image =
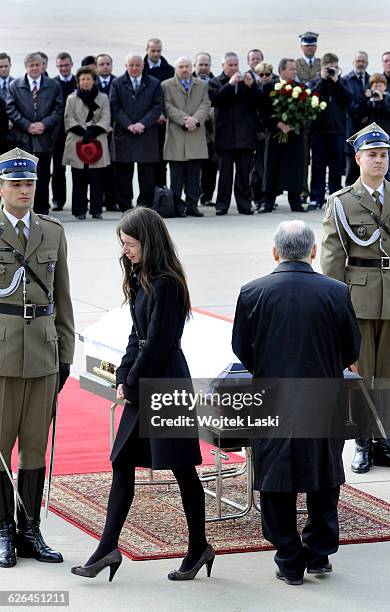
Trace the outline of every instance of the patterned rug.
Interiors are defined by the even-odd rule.
[[[164,485],[137,485],[134,501],[120,539],[120,547],[123,553],[134,560],[146,560],[179,557],[184,555],[186,550],[186,525],[177,484]],[[98,538],[102,531],[111,479],[111,473],[94,473],[59,476],[54,477],[50,507],[54,512],[88,533]],[[346,544],[390,540],[390,504],[362,492],[348,485],[343,485],[339,506],[341,543]],[[207,523],[207,538],[219,554],[269,550],[273,548],[262,536],[259,513],[253,509],[241,519]],[[224,479],[223,492],[224,496],[241,504],[245,505],[245,476]],[[206,494],[206,516],[215,516],[215,500]],[[172,478],[170,471],[154,471],[155,480]],[[306,519],[305,515],[297,515],[301,529]],[[223,504],[223,513],[232,513],[232,509]],[[210,471],[210,467],[201,469],[202,475]],[[147,472],[139,471],[140,477],[146,477]],[[305,506],[302,495],[298,506]]]

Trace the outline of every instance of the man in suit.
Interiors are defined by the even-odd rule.
[[[10,85],[7,97],[7,113],[13,125],[11,136],[17,145],[39,157],[38,176],[39,180],[35,194],[34,211],[40,213],[47,214],[49,210],[49,189],[51,160],[63,116],[63,101],[60,83],[47,77],[42,74],[42,59],[40,53],[31,53],[25,57],[26,76],[14,80]]]
[[[161,114],[163,106],[161,85],[158,80],[143,73],[144,63],[142,57],[137,54],[129,54],[126,59],[126,73],[113,81],[110,94],[111,112],[113,124],[113,136],[111,144],[111,159],[114,165],[116,200],[122,213],[132,207],[133,190],[132,185],[134,169],[134,163],[137,162],[138,178],[140,192],[137,204],[152,207],[156,182],[155,177],[155,167],[159,158],[158,145],[157,121]]]
[[[11,139],[11,133],[12,123],[10,122],[6,113],[6,101],[9,85],[15,79],[10,75],[11,65],[11,57],[6,53],[0,53],[0,97],[3,103],[0,105],[1,111],[1,117],[0,150],[0,154],[3,153],[13,147]],[[4,123],[6,118],[6,124]]]
[[[64,126],[64,112],[63,110],[62,122],[58,134],[53,153],[53,171],[52,175],[53,211],[61,211],[65,205],[67,196],[66,191],[66,167],[62,163],[66,137]],[[62,93],[64,106],[64,111],[68,96],[77,88],[77,82],[75,77],[72,73],[73,63],[72,59],[69,53],[65,52],[60,52],[56,58],[56,65],[59,75],[54,78],[60,85]]]
[[[8,90],[10,83],[15,79],[10,75],[11,65],[11,60],[10,56],[6,53],[0,53],[0,97],[5,100],[7,95]]]
[[[359,355],[360,334],[346,285],[315,273],[311,264],[316,255],[315,233],[301,221],[292,221],[279,224],[274,237],[273,256],[278,265],[273,273],[249,283],[242,288],[238,299],[233,330],[232,346],[234,352],[245,366],[262,385],[261,379],[294,379],[294,390],[299,390],[299,379],[329,379],[330,391],[335,379],[343,379],[343,369],[353,364]],[[334,438],[283,437],[252,439],[256,487],[261,493],[263,535],[276,547],[277,578],[293,585],[302,584],[305,568],[309,574],[321,574],[333,571],[327,555],[337,552],[339,541],[337,508],[340,486],[345,480],[342,460],[343,440]],[[306,492],[308,518],[301,537],[297,531],[296,504],[298,492]],[[290,397],[294,410],[291,415],[290,402],[285,409],[290,420],[299,423],[308,407]],[[329,413],[339,406],[329,405]],[[303,380],[302,393],[308,388]]]
[[[66,256],[67,248],[63,227],[56,219],[31,212],[30,207],[34,200],[38,158],[17,148],[0,156],[0,191],[4,206],[0,211],[0,271],[1,285],[0,312],[0,429],[0,568],[9,568],[16,564],[15,547],[18,557],[34,558],[41,562],[54,563],[62,562],[62,554],[49,548],[40,531],[40,512],[45,480],[45,456],[50,425],[55,409],[58,394],[68,377],[74,353],[74,324]],[[14,520],[14,492],[5,467],[11,469],[11,454],[17,438],[19,465],[17,487],[23,506],[19,503],[17,509],[17,526]]]
[[[360,374],[373,394],[379,413],[387,397],[385,391],[379,392],[386,379],[390,379],[390,360],[389,356],[390,336],[390,249],[389,245],[390,223],[390,184],[384,179],[388,169],[389,136],[378,124],[373,123],[348,139],[356,151],[356,161],[360,169],[360,178],[353,184],[331,195],[328,201],[323,224],[324,234],[322,244],[321,263],[324,274],[347,283],[362,335],[362,344],[357,366]],[[367,431],[366,437],[360,437],[356,441],[356,450],[351,470],[358,473],[368,472],[372,465],[390,466],[390,440],[373,438],[374,431]],[[360,419],[359,426],[366,427]]]
[[[216,215],[226,215],[230,206],[232,191],[234,170],[235,168],[234,193],[239,214],[251,215],[250,170],[253,156],[256,146],[256,113],[260,98],[260,90],[249,71],[242,76],[239,69],[239,58],[235,52],[226,52],[223,59],[222,74],[209,81],[209,94],[212,105],[215,109],[215,146],[219,160],[219,174],[216,210]]]
[[[200,195],[200,177],[202,160],[208,159],[208,152],[206,136],[205,123],[209,116],[210,106],[207,84],[192,76],[192,63],[188,57],[179,57],[175,63],[175,76],[162,83],[165,114],[167,118],[167,126],[164,150],[164,160],[169,161],[170,166],[171,186],[176,202],[176,213],[180,216],[186,216],[203,217],[197,206]],[[184,189],[185,195],[185,209],[184,211],[180,200]]]
[[[347,137],[351,136],[362,129],[367,125],[367,117],[362,117],[358,111],[364,97],[364,93],[369,87],[369,83],[370,75],[367,71],[369,61],[368,54],[364,51],[359,51],[354,55],[353,64],[353,70],[346,75],[343,79],[344,84],[349,88],[352,94],[353,98],[348,107],[347,120]],[[359,168],[355,160],[355,153],[352,146],[348,144],[346,159],[346,174],[345,185],[351,185],[359,178]]]
[[[214,109],[210,108],[209,116],[205,123],[207,144],[208,148],[208,159],[202,161],[201,178],[201,190],[200,203],[206,206],[213,206],[212,200],[215,189],[218,170],[218,161],[215,149],[215,124]],[[206,52],[196,53],[194,67],[193,76],[200,79],[206,83],[215,77],[211,71],[211,55]]]
[[[152,76],[157,79],[160,83],[174,76],[174,69],[162,55],[162,41],[157,38],[152,38],[147,41],[146,54],[144,58],[144,74]],[[165,140],[166,126],[166,118],[162,112],[157,122],[157,127],[159,147],[159,161],[157,162],[155,170],[156,174],[156,186],[163,187],[167,184],[166,177],[166,163],[163,158],[163,152]]]
[[[258,49],[253,49],[247,52],[247,61],[251,74],[255,81],[255,82],[260,83],[260,79],[255,69],[257,65],[264,61],[264,57],[262,51]]]
[[[111,56],[106,53],[102,53],[96,57],[97,87],[103,93],[110,94],[111,86],[116,77],[112,72],[113,68],[113,61]],[[107,211],[118,211],[119,207],[115,200],[115,190],[114,185],[115,179],[112,163],[104,169],[103,176],[103,192],[104,204]],[[110,148],[111,146],[112,134],[108,133],[108,141]]]

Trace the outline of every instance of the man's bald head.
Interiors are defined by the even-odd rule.
[[[294,220],[281,222],[276,229],[274,236],[273,254],[276,261],[285,260],[293,261],[310,260],[315,258],[316,252],[315,236],[313,231],[307,224],[300,220]]]
[[[176,74],[179,79],[187,79],[191,76],[192,70],[192,63],[191,59],[186,56],[182,56],[177,58],[174,64]]]

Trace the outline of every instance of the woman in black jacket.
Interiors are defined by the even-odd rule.
[[[172,470],[179,486],[189,531],[189,544],[187,554],[178,570],[169,573],[168,578],[172,580],[186,580],[193,579],[201,567],[206,564],[209,576],[215,554],[205,537],[205,500],[203,488],[195,467],[202,462],[198,438],[176,439],[157,439],[141,438],[139,434],[139,403],[138,385],[141,378],[183,379],[183,387],[189,384],[190,375],[186,360],[179,344],[186,319],[190,316],[190,300],[184,273],[163,220],[155,211],[145,208],[136,208],[123,216],[118,227],[118,236],[122,246],[123,291],[130,306],[133,324],[126,352],[117,371],[117,398],[126,401],[111,457],[113,472],[113,480],[109,497],[106,521],[102,537],[97,549],[84,566],[72,568],[72,572],[80,576],[94,577],[105,567],[110,566],[110,582],[121,561],[121,556],[117,547],[119,536],[133,500],[135,479],[135,466]]]

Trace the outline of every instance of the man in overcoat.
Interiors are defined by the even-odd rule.
[[[322,243],[321,264],[324,274],[347,283],[362,335],[361,351],[357,365],[359,373],[365,380],[367,386],[373,393],[374,403],[383,417],[389,414],[388,392],[390,377],[390,253],[390,185],[385,179],[388,168],[388,152],[390,145],[388,134],[377,124],[373,123],[352,136],[347,140],[354,146],[356,162],[360,168],[360,177],[354,184],[330,195],[327,205],[323,225],[324,234]],[[368,472],[372,465],[390,466],[390,440],[376,437],[372,430],[356,439],[356,450],[351,469],[358,474]],[[365,417],[357,412],[358,424],[362,429],[371,428]]]
[[[197,208],[200,192],[201,161],[208,158],[208,153],[205,124],[209,116],[210,106],[207,84],[192,75],[192,65],[191,60],[185,57],[179,57],[175,63],[175,77],[162,82],[165,114],[167,118],[167,127],[164,148],[164,159],[170,162],[171,186],[176,202],[180,202],[183,189],[185,193],[185,211],[180,211],[180,207],[176,203],[177,212],[182,215],[200,217],[204,215]]]
[[[343,377],[343,369],[354,363],[359,354],[360,334],[346,285],[314,272],[311,263],[316,254],[314,232],[301,221],[292,221],[279,224],[274,237],[273,256],[278,265],[271,274],[251,282],[242,287],[237,303],[232,340],[233,351],[256,379],[339,379]],[[255,485],[261,493],[262,522],[264,535],[277,549],[275,560],[279,567],[276,576],[290,584],[302,584],[305,567],[309,573],[317,574],[332,571],[328,556],[337,551],[339,540],[337,508],[340,486],[345,480],[342,460],[343,440],[330,438],[255,438],[252,443],[254,455]],[[306,492],[308,518],[301,537],[297,531],[296,504],[298,492]]]
[[[13,125],[11,137],[17,146],[35,155],[39,159],[38,168],[38,176],[39,180],[35,194],[34,212],[46,214],[49,212],[49,189],[51,160],[63,118],[63,99],[60,84],[55,80],[49,78],[42,73],[42,56],[38,53],[32,53],[25,57],[26,76],[14,80],[10,85],[6,100],[8,116]]]
[[[126,59],[126,72],[112,82],[110,94],[111,113],[114,130],[111,145],[111,159],[114,164],[114,169],[116,185],[116,200],[121,211],[125,211],[132,207],[133,190],[132,185],[135,161],[137,163],[138,177],[140,193],[137,201],[138,205],[152,207],[155,183],[155,167],[159,159],[157,125],[157,121],[162,112],[162,92],[160,82],[153,77],[143,74],[144,63],[142,57],[136,54],[129,54]]]
[[[66,254],[67,250],[63,226],[55,219],[30,211],[35,192],[37,158],[17,148],[0,156],[0,191],[4,206],[0,211],[0,469],[0,568],[11,567],[16,564],[15,547],[19,557],[30,557],[42,562],[57,563],[62,561],[62,554],[52,550],[44,541],[40,531],[40,512],[45,480],[45,457],[49,429],[58,395],[69,374],[74,352],[74,326]],[[14,491],[5,466],[10,470],[12,451],[18,439],[18,472],[17,489],[22,502],[17,504],[17,526],[14,520]]]

